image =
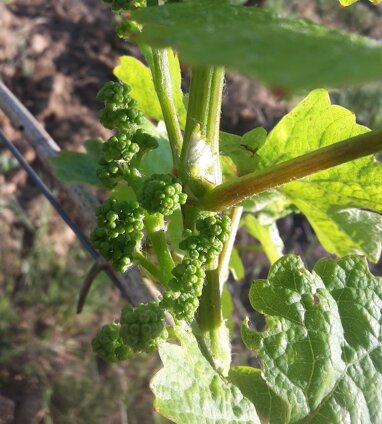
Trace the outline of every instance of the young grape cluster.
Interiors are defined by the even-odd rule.
[[[106,260],[110,261],[116,270],[124,272],[133,261],[140,250],[144,233],[144,222],[146,217],[153,213],[169,216],[181,205],[185,203],[187,198],[178,179],[170,174],[157,174],[145,179],[141,172],[140,166],[143,155],[149,151],[158,147],[156,139],[137,127],[141,120],[141,114],[137,109],[137,103],[129,96],[130,88],[125,83],[107,83],[96,97],[106,104],[100,113],[100,119],[105,127],[117,130],[117,134],[111,137],[103,144],[102,157],[99,164],[98,175],[105,186],[112,188],[121,180],[127,181],[139,200],[134,202],[120,201],[110,198],[97,209],[97,225],[91,235],[92,242]],[[132,353],[155,351],[160,342],[166,339],[167,333],[164,318],[164,308],[156,303],[140,304],[135,307],[127,306],[123,309],[119,324],[114,323],[103,327],[93,340],[93,350],[102,358],[113,362],[125,359]],[[185,280],[188,275],[194,274],[199,276],[196,280],[191,278],[199,294],[203,283],[204,274],[196,274],[193,268],[185,264],[182,269],[179,265],[174,271],[174,275]],[[183,268],[187,275],[183,276]]]
[[[158,147],[158,143],[155,137],[136,127],[143,117],[137,108],[137,103],[130,96],[130,88],[127,84],[112,82],[107,82],[97,95],[97,99],[104,102],[104,108],[100,113],[101,122],[108,128],[114,128],[119,132],[110,138],[103,144],[102,155],[97,173],[100,179],[107,187],[112,188],[121,180],[128,182],[137,196],[139,203],[118,202],[109,198],[97,211],[97,226],[91,236],[92,241],[95,246],[107,260],[111,261],[116,270],[125,271],[131,262],[135,252],[140,248],[143,232],[145,216],[151,213],[161,213],[166,216],[171,215],[175,209],[184,204],[187,198],[178,179],[170,174],[155,174],[145,180],[140,170],[140,165],[143,155],[149,151]]]
[[[196,260],[186,257],[182,261],[182,262],[175,266],[171,273],[175,276],[169,281],[169,286],[172,291],[177,292],[191,293],[198,297],[201,295],[205,276],[205,270],[201,267],[201,263]]]
[[[143,237],[144,219],[144,211],[137,202],[119,202],[114,199],[109,199],[97,209],[97,225],[91,235],[91,240],[95,246],[106,259],[111,261],[114,267],[119,271],[124,272],[131,262],[135,251],[139,249],[140,243]]]
[[[131,355],[131,351],[127,345],[124,342],[120,335],[120,324],[111,323],[113,324],[108,324],[102,327],[95,337],[92,342],[92,346],[93,350],[98,356],[106,361],[110,362],[114,362],[123,360],[127,359]]]
[[[97,174],[100,179],[106,186],[111,188],[116,185],[118,178],[128,178],[131,174],[130,163],[134,157],[139,151],[139,145],[131,140],[131,137],[126,133],[120,133],[119,135],[111,136],[103,145],[102,151],[103,155],[100,161],[100,167],[97,172]]]
[[[140,304],[135,307],[127,305],[123,308],[119,323],[114,323],[103,326],[92,341],[92,347],[94,352],[101,358],[107,361],[112,362],[121,361],[129,358],[132,354],[144,352],[149,353],[156,350],[161,342],[166,340],[168,336],[164,318],[164,312],[157,303],[153,302],[146,304]]]
[[[230,226],[231,222],[228,216],[213,215],[208,217],[200,219],[196,221],[196,228],[197,232],[193,233],[187,232],[185,239],[181,242],[179,247],[185,251],[185,255],[181,263],[176,266],[171,273],[175,276],[169,281],[169,289],[163,297],[161,304],[164,308],[169,309],[177,319],[182,319],[191,320],[193,317],[199,305],[199,298],[202,293],[206,266],[220,254],[223,248],[224,242],[228,239],[230,232]]]
[[[155,213],[160,213],[166,216],[170,216],[180,206],[185,204],[188,196],[182,192],[182,188],[181,181],[173,175],[169,174],[154,174],[149,179],[144,182],[139,198],[141,204],[148,212]]]
[[[100,112],[100,121],[107,129],[113,129],[117,132],[103,144],[102,153],[97,174],[106,187],[113,188],[121,181],[127,182],[131,190],[129,194],[137,201],[119,201],[111,198],[97,209],[97,225],[90,236],[94,245],[116,270],[124,272],[134,260],[164,284],[166,290],[160,303],[141,304],[135,307],[127,306],[123,308],[119,322],[104,326],[95,337],[92,344],[94,352],[104,359],[112,362],[128,358],[132,353],[150,352],[156,349],[160,343],[168,337],[165,320],[165,311],[169,311],[176,320],[192,320],[199,305],[199,298],[202,294],[207,269],[220,254],[230,233],[230,218],[214,214],[197,219],[193,230],[186,231],[179,247],[184,253],[182,260],[173,267],[170,279],[168,269],[160,270],[161,262],[157,247],[155,250],[159,264],[151,262],[149,257],[145,255],[145,247],[159,241],[153,237],[152,222],[158,222],[160,228],[154,231],[163,232],[166,224],[165,218],[172,216],[174,212],[186,204],[187,195],[183,190],[182,181],[171,173],[145,175],[142,159],[147,152],[158,147],[158,141],[142,129],[143,117],[136,102],[131,96],[131,87],[121,82],[107,82],[97,95],[97,99],[105,104]],[[104,0],[117,12],[146,6],[146,0]],[[147,242],[143,243],[145,223],[148,225]],[[123,31],[129,31],[131,27],[131,23],[123,26]],[[167,249],[166,240],[159,246]],[[166,262],[172,263],[171,252],[167,252],[171,260]]]
[[[129,94],[131,90],[129,85],[118,82],[109,81],[102,88],[97,95],[97,100],[104,102],[104,107],[99,114],[100,121],[105,128],[112,129],[117,129],[121,131],[130,131],[136,128],[142,121],[142,113],[137,108],[137,103]]]
[[[166,340],[168,336],[167,330],[165,324],[165,318],[163,309],[155,302],[153,302],[146,304],[140,304],[134,308],[127,304],[122,310],[120,324],[121,322],[120,334],[126,345],[135,353],[144,352],[151,352],[157,349],[158,345],[161,341]]]
[[[159,147],[155,138],[141,130],[137,130],[135,133],[127,132],[122,132],[109,138],[102,146],[102,157],[99,163],[100,166],[96,173],[100,179],[107,187],[112,188],[116,185],[119,180],[129,181],[140,178],[140,173],[137,167],[143,155],[150,150]]]

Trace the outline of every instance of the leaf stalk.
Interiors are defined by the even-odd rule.
[[[169,64],[168,49],[153,49],[152,54],[152,71],[155,88],[161,107],[171,147],[175,166],[178,167],[182,148],[183,139],[177,114],[177,112],[173,96],[172,82]]]
[[[207,192],[201,200],[200,206],[211,211],[221,211],[239,204],[251,196],[282,185],[287,183],[342,164],[382,151],[382,130],[380,130],[359,135],[331,145],[316,150],[290,160],[281,163],[263,170],[251,173],[222,184]]]

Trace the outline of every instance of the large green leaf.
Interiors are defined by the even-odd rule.
[[[341,256],[351,253],[365,254],[373,261],[377,261],[380,255],[380,247],[382,239],[381,217],[372,212],[382,212],[382,165],[369,156],[313,175],[285,185],[277,190],[307,216],[325,250]],[[319,148],[368,131],[368,129],[356,123],[354,114],[339,106],[331,105],[327,90],[314,90],[299,105],[281,120],[269,135],[263,146],[258,150],[260,170]]]
[[[288,403],[275,394],[266,383],[261,374],[261,370],[255,368],[244,366],[232,367],[229,374],[230,381],[239,387],[243,394],[256,405],[256,410],[262,423],[266,424],[270,423],[275,424],[283,424],[289,422],[290,414],[290,409]]]
[[[102,154],[102,140],[88,140],[83,143],[87,153],[62,150],[57,156],[52,158],[52,162],[55,176],[62,181],[68,183],[74,183],[87,184],[102,187],[103,185],[96,173]]]
[[[250,292],[250,301],[253,308],[265,315],[266,329],[260,332],[250,329],[247,321],[242,325],[242,336],[247,347],[256,351],[262,367],[262,375],[272,394],[288,404],[290,419],[283,421],[273,418],[270,422],[350,424],[374,424],[382,422],[382,321],[381,317],[382,301],[382,287],[381,280],[371,275],[365,259],[357,256],[349,256],[339,260],[325,259],[318,262],[312,274],[307,271],[297,256],[285,256],[272,266],[267,280],[260,280],[253,283]],[[237,368],[235,381],[247,396],[251,386],[250,377],[245,367],[241,380],[242,371]],[[253,391],[259,388],[258,376],[254,376]],[[272,413],[282,412],[279,405]]]
[[[271,85],[293,90],[298,89],[355,84],[360,82],[381,78],[382,68],[382,46],[378,42],[359,36],[346,34],[311,23],[305,20],[281,17],[263,9],[229,5],[206,0],[197,3],[169,4],[164,6],[147,8],[133,12],[133,18],[143,24],[143,31],[136,34],[136,40],[158,47],[172,46],[179,52],[184,60],[195,65],[223,65],[243,72]]]
[[[159,353],[164,366],[154,377],[151,383],[151,387],[155,395],[155,407],[163,416],[180,424],[260,424],[254,407],[250,401],[243,396],[238,388],[223,379],[212,367],[200,351],[197,341],[193,335],[180,328],[175,328],[176,334],[181,344],[177,345],[169,343],[163,344],[160,348]]]

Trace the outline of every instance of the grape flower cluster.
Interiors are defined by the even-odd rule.
[[[183,193],[181,182],[178,178],[171,174],[153,174],[143,185],[139,198],[141,204],[148,212],[155,213],[160,213],[166,216],[170,216],[180,206],[185,204],[187,199],[187,194]]]
[[[96,210],[97,224],[91,235],[91,241],[106,260],[110,261],[116,270],[124,272],[140,252],[144,235],[144,224],[146,216],[154,213],[168,216],[186,202],[187,196],[182,190],[182,186],[177,178],[170,174],[157,174],[145,179],[141,173],[141,161],[144,154],[158,147],[156,139],[138,127],[142,118],[136,103],[130,96],[130,88],[124,83],[107,83],[96,97],[106,104],[100,113],[100,120],[106,128],[113,128],[118,132],[103,143],[102,154],[97,175],[106,187],[112,188],[121,180],[126,181],[134,191],[138,201],[119,201],[111,197]],[[154,351],[160,342],[168,337],[164,319],[164,308],[156,303],[139,304],[135,307],[127,306],[123,309],[119,323],[113,323],[102,327],[92,342],[94,352],[103,359],[114,362],[125,359],[133,353]]]
[[[135,251],[139,249],[140,243],[143,237],[144,219],[144,211],[137,202],[120,202],[111,198],[101,205],[96,211],[97,217],[97,226],[93,231],[91,235],[91,240],[94,245],[106,259],[111,261],[117,270],[123,272],[127,269],[132,260]]]
[[[142,122],[142,113],[137,108],[137,103],[130,95],[131,89],[129,85],[118,82],[108,81],[102,88],[97,95],[97,100],[104,102],[104,107],[99,114],[100,121],[105,128],[112,129],[117,129],[121,131],[130,131]]]
[[[223,248],[224,242],[229,238],[231,223],[230,219],[227,215],[221,216],[217,214],[196,220],[196,232],[186,232],[185,237],[180,244],[179,247],[186,252],[182,262],[175,267],[172,272],[174,278],[170,280],[169,285],[170,290],[166,291],[161,302],[164,308],[169,309],[177,319],[182,319],[191,320],[193,317],[199,305],[199,297],[201,296],[205,277],[205,267],[220,254]]]
[[[114,362],[128,359],[133,353],[149,353],[155,351],[160,343],[168,338],[168,333],[165,324],[165,319],[164,312],[155,301],[147,304],[140,304],[135,307],[127,305],[122,309],[121,315],[119,323],[114,323],[103,326],[92,341],[92,347],[94,352],[101,358],[110,362]]]
[[[95,353],[101,358],[106,361],[111,362],[115,362],[127,359],[131,354],[131,350],[124,342],[120,335],[120,325],[115,323],[104,325],[92,341],[92,348]]]
[[[163,309],[155,302],[151,302],[147,304],[139,304],[138,306],[134,307],[127,305],[122,309],[120,324],[120,334],[125,344],[135,353],[144,352],[148,353],[156,350],[160,342],[167,339],[168,335],[165,323],[165,318]]]

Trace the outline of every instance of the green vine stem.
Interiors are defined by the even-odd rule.
[[[192,71],[189,100],[185,133],[181,157],[183,177],[193,194],[198,197],[207,190],[211,189],[221,182],[222,177],[219,153],[219,135],[222,93],[224,81],[224,69],[220,67],[212,67],[208,68],[194,67]],[[231,360],[229,334],[223,318],[221,306],[221,294],[219,274],[219,262],[217,258],[210,263],[206,275],[206,281],[200,301],[197,317],[200,333],[203,343],[208,350],[216,369],[227,375]],[[198,210],[189,205],[186,209],[186,222],[191,225],[192,218]]]
[[[230,367],[231,359],[231,348],[228,328],[227,328],[223,317],[220,290],[220,280],[217,260],[211,265],[211,269],[206,272],[206,277],[205,284],[200,302],[197,319],[200,331],[204,344],[210,353],[215,367],[222,375],[227,375]]]
[[[227,281],[229,261],[240,222],[243,209],[242,207],[237,207],[232,210],[230,215],[232,224],[230,236],[225,244],[219,259],[210,265],[210,269],[206,274],[206,282],[201,299],[198,314],[198,321],[200,332],[203,337],[205,346],[210,350],[216,369],[224,375],[227,375],[231,361],[231,351],[229,333],[224,321],[222,310],[221,297],[224,284]]]
[[[154,214],[146,217],[145,220],[145,227],[149,238],[152,244],[159,264],[160,270],[160,276],[159,281],[166,287],[168,282],[173,277],[171,272],[175,265],[168,246],[167,243],[163,217],[161,214]]]
[[[248,174],[218,186],[206,193],[201,201],[201,206],[207,210],[216,211],[222,211],[226,209],[239,204],[249,197],[262,192],[279,186],[294,180],[299,179],[323,170],[340,165],[353,160],[376,153],[382,150],[382,130],[362,134],[317,150],[276,165],[264,170]]]
[[[199,196],[207,190],[209,190],[221,182],[221,170],[219,156],[219,136],[220,116],[223,86],[224,82],[224,68],[218,67],[203,68],[199,67],[192,68],[192,74],[185,132],[181,156],[183,177],[186,180],[194,195]]]
[[[192,134],[199,130],[202,134],[206,135],[207,119],[209,104],[209,96],[211,84],[211,76],[212,72],[211,68],[200,68],[196,67],[191,69],[192,71],[187,112],[187,117],[184,135],[184,140],[181,157],[183,161],[186,161]]]
[[[231,222],[231,231],[230,236],[226,242],[225,242],[223,250],[219,258],[219,264],[218,268],[220,287],[220,293],[222,293],[223,287],[225,283],[228,278],[229,270],[229,263],[234,245],[241,218],[243,211],[243,207],[239,206],[232,209],[230,214]]]
[[[161,107],[173,155],[174,164],[177,169],[178,166],[181,153],[183,140],[176,108],[173,97],[172,81],[169,66],[168,49],[152,49],[152,73],[155,87]]]
[[[162,283],[162,280],[163,276],[161,273],[160,269],[156,266],[148,259],[145,256],[138,252],[136,252],[134,256],[134,259],[136,263],[146,271],[147,271],[152,278],[157,281],[161,283]]]

